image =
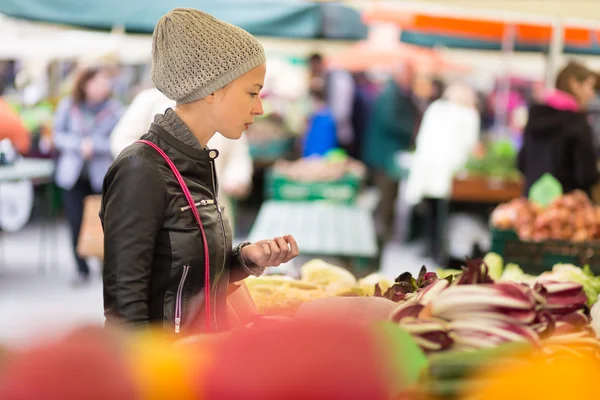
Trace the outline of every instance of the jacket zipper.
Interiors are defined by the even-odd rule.
[[[183,292],[185,281],[187,277],[190,267],[189,265],[184,265],[183,268],[182,276],[178,287],[176,299],[175,318],[175,333],[179,333],[180,331],[182,315],[182,304]]]
[[[223,245],[223,263],[221,273],[216,276],[215,283],[215,290],[218,290],[219,283],[222,276],[222,270],[224,272],[227,252],[226,246],[227,246],[224,224],[223,225],[222,212],[218,200],[218,196],[216,184],[216,177],[214,165],[214,161],[212,159],[210,165],[211,163],[212,181],[214,194],[216,201],[216,205],[218,213],[218,218],[220,222],[221,227],[221,231],[224,244]],[[216,309],[216,294],[215,292],[214,301],[214,309]],[[215,325],[218,329],[218,323],[216,317],[214,319]]]
[[[213,200],[207,200],[203,199],[195,203],[195,206],[203,206],[215,204],[215,201]],[[181,207],[181,212],[191,209],[190,205],[188,205],[184,207]]]

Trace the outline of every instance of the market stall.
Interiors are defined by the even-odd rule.
[[[334,150],[327,157],[304,158],[293,161],[279,160],[266,171],[264,196],[267,200],[261,206],[256,220],[249,235],[250,240],[287,234],[291,234],[303,243],[303,256],[321,256],[340,257],[348,261],[347,267],[357,270],[357,274],[364,275],[369,267],[373,267],[378,253],[374,224],[369,211],[357,205],[357,200],[361,192],[366,174],[366,170],[363,164],[346,156],[338,150]]]
[[[260,313],[230,332],[202,333],[184,338],[165,336],[156,332],[123,332],[102,328],[88,327],[26,349],[1,349],[0,354],[0,398],[32,399],[57,394],[57,398],[109,398],[113,400],[152,399],[170,399],[174,394],[187,399],[232,399],[241,397],[266,399],[335,398],[384,400],[473,399],[524,398],[536,398],[540,394],[549,399],[556,393],[576,393],[579,399],[594,399],[587,385],[599,372],[600,342],[597,338],[599,279],[588,270],[571,265],[555,265],[553,270],[537,276],[524,274],[515,264],[505,265],[497,254],[490,253],[482,260],[469,260],[461,271],[428,271],[424,266],[418,275],[403,273],[393,280],[374,274],[359,280],[344,269],[315,259],[301,266],[299,277],[269,276],[248,279],[246,283]],[[65,377],[77,373],[77,384],[64,385]],[[565,386],[569,370],[576,372]],[[22,392],[29,396],[14,397]]]

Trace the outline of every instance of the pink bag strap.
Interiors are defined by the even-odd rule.
[[[196,206],[191,194],[188,188],[176,166],[164,151],[157,145],[147,140],[139,140],[136,142],[148,145],[157,151],[169,165],[179,184],[193,213],[201,233],[204,249],[205,277],[205,308],[206,330],[210,331],[211,317],[210,294],[210,273],[209,250],[205,232]]]

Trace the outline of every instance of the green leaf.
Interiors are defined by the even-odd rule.
[[[546,173],[537,181],[531,186],[529,193],[529,200],[543,207],[546,207],[563,194],[563,188],[559,181],[550,174]]]

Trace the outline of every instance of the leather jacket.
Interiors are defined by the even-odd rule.
[[[108,172],[104,182],[100,217],[103,225],[105,254],[103,275],[105,316],[108,324],[119,322],[128,325],[144,325],[152,323],[161,323],[165,331],[186,334],[193,333],[204,327],[204,288],[205,277],[203,241],[199,228],[182,190],[168,165],[156,150],[142,143],[136,143],[123,150]],[[238,281],[251,274],[260,276],[261,269],[245,265],[240,255],[241,245],[232,250],[232,234],[227,220],[220,207],[217,196],[218,186],[214,163],[218,150],[189,146],[190,140],[196,140],[180,119],[177,124],[162,123],[167,115],[171,120],[179,119],[172,110],[167,110],[165,116],[159,115],[143,138],[156,144],[171,158],[187,184],[197,207],[206,235],[210,260],[211,300],[211,330],[227,330],[227,322],[224,313],[229,282]]]

